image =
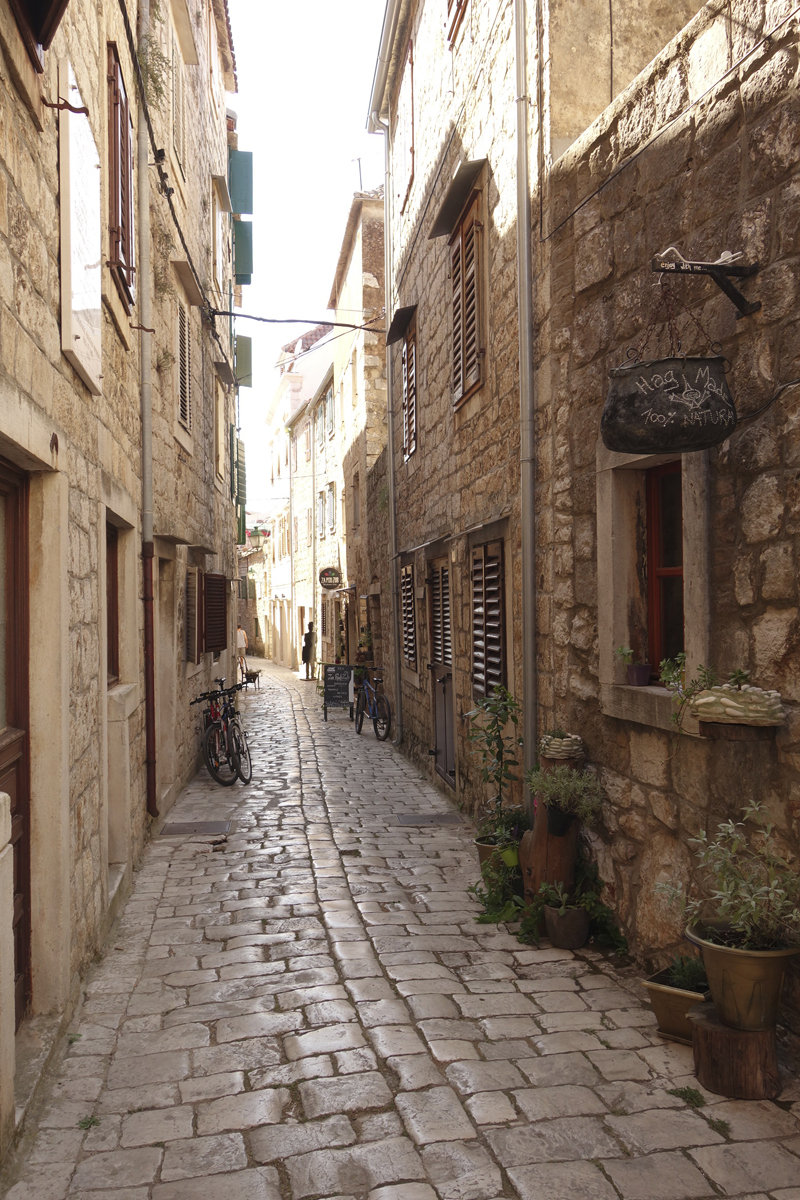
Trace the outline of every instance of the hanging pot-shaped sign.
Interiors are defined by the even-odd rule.
[[[677,357],[627,364],[610,371],[610,385],[601,420],[601,433],[604,445],[611,451],[635,454],[681,453],[704,450],[720,443],[734,432],[737,422],[736,409],[725,378],[726,359],[720,356],[708,357]]]

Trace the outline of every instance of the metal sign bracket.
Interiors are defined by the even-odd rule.
[[[738,310],[737,319],[750,315],[760,310],[762,306],[760,301],[750,301],[730,282],[730,277],[745,278],[755,275],[759,270],[759,263],[747,265],[723,261],[714,263],[689,261],[685,260],[676,261],[656,256],[651,261],[651,270],[657,273],[695,275],[701,274],[709,276],[729,298]]]

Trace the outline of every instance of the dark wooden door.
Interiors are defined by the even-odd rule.
[[[30,1001],[30,952],[31,930],[30,907],[30,789],[28,715],[28,479],[0,458],[0,578],[3,582],[0,598],[0,626],[4,627],[0,659],[0,791],[8,793],[11,801],[11,843],[13,850],[13,928],[16,1026],[20,1024]]]
[[[433,686],[434,730],[435,747],[434,756],[436,770],[448,784],[455,787],[455,761],[454,716],[452,689],[452,645],[450,579],[450,569],[449,558],[435,560],[431,565],[431,668]]]

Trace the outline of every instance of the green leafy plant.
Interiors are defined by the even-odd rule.
[[[171,66],[170,59],[162,50],[160,40],[151,33],[147,33],[140,40],[138,48],[138,57],[148,104],[159,109],[166,98]]]
[[[88,1130],[101,1124],[100,1120],[97,1116],[91,1115],[86,1115],[80,1118],[77,1124],[79,1129]]]
[[[704,963],[701,959],[693,955],[678,955],[669,967],[668,982],[670,986],[693,992],[704,992],[708,990],[708,985]]]
[[[682,906],[689,924],[698,924],[705,939],[732,948],[755,950],[780,949],[800,946],[800,872],[778,852],[774,835],[774,827],[759,804],[744,808],[742,821],[728,820],[720,824],[712,840],[705,833],[691,840],[705,880],[704,895],[689,900],[681,887],[666,883],[656,887]],[[720,922],[720,928],[704,924],[708,919]],[[748,838],[748,823],[752,828]]]
[[[519,919],[525,906],[522,894],[522,876],[519,866],[510,867],[505,864],[498,854],[493,854],[481,867],[481,883],[473,885],[467,889],[485,909],[477,918],[478,923],[512,922]]]
[[[484,782],[490,782],[496,790],[498,800],[502,801],[504,787],[518,778],[514,770],[520,763],[514,751],[523,744],[518,734],[521,706],[505,687],[496,686],[490,695],[483,697],[474,710],[466,714],[470,720],[469,740],[476,755],[481,761],[481,776]]]
[[[608,947],[618,954],[627,953],[628,943],[620,930],[613,912],[600,899],[602,887],[597,866],[581,853],[576,864],[575,884],[568,894],[562,883],[554,884],[542,883],[531,904],[527,906],[521,921],[519,937],[521,941],[539,943],[539,932],[545,906],[557,908],[561,916],[570,908],[583,908],[590,916],[590,936],[600,945]]]
[[[672,659],[662,659],[659,668],[659,680],[672,694],[679,707],[671,715],[671,722],[681,731],[686,713],[694,697],[701,692],[711,688],[717,684],[718,678],[714,670],[700,665],[698,669],[698,676],[687,684],[685,678],[686,654],[681,652]]]
[[[535,767],[524,776],[531,792],[541,797],[545,805],[573,815],[587,825],[593,824],[601,810],[604,793],[598,777],[591,770],[576,771],[565,765],[547,772]]]
[[[711,1129],[715,1132],[726,1138],[730,1136],[731,1130],[730,1122],[720,1118],[708,1118],[708,1123]]]
[[[634,653],[630,647],[625,646],[621,646],[615,649],[615,655],[620,658],[625,665],[630,665],[633,663]]]
[[[750,671],[742,669],[735,669],[729,676],[728,681],[730,684],[735,686],[740,690],[743,685],[749,683],[750,677]]]
[[[547,732],[544,736],[547,737],[559,739],[563,739],[568,736],[567,732],[561,728],[557,728]]]

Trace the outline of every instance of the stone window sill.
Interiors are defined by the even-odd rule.
[[[675,728],[671,720],[673,709],[672,695],[664,688],[653,685],[642,687],[618,684],[603,684],[601,688],[601,708],[604,714],[613,717],[671,731]]]

